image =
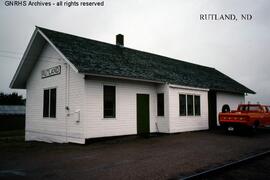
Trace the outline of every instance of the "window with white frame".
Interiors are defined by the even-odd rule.
[[[103,108],[104,112],[103,112],[104,114],[104,118],[115,118],[116,114],[116,101],[115,103],[116,99],[116,93],[115,86],[110,86],[104,85],[103,90],[103,102],[104,100],[103,106],[104,106]]]
[[[186,95],[182,94],[180,94],[179,97],[179,110],[180,116],[186,116]]]
[[[201,114],[201,110],[200,106],[201,108],[200,96],[196,95],[194,97],[194,102],[195,112],[195,116],[200,116]]]
[[[43,98],[43,117],[48,118],[55,118],[56,116],[56,88],[51,88],[53,89],[44,89]]]
[[[157,96],[157,115],[160,116],[164,116],[164,93],[158,93]]]
[[[179,115],[182,116],[200,116],[201,114],[201,105],[200,96],[198,95],[183,94],[179,94]]]

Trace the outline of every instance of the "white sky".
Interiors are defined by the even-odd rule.
[[[125,46],[174,58],[215,68],[224,73],[258,93],[257,94],[248,96],[247,101],[270,104],[270,69],[270,0],[172,0],[168,1],[162,0],[105,0],[105,7],[75,7],[71,8],[65,7],[6,7],[3,0],[0,2],[0,91],[9,92],[17,91],[18,90],[10,90],[8,86],[16,70],[23,52],[24,52],[36,25],[47,28],[81,36],[106,42],[115,43],[115,35],[121,33],[125,35]],[[240,17],[241,13],[253,15],[253,19],[249,21],[199,21],[199,14],[209,13],[212,14],[219,13],[232,13]],[[20,93],[25,94],[25,91],[18,91]]]

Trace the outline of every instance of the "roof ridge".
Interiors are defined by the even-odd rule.
[[[41,29],[41,32],[43,28],[44,29],[49,31],[53,31],[54,32],[63,34],[75,37],[84,39],[93,41],[109,45],[115,45],[113,44],[97,40],[84,37],[77,35],[72,34],[63,32],[61,31],[57,31],[50,29],[37,26],[36,27],[40,29]]]

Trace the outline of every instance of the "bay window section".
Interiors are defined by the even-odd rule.
[[[200,116],[201,114],[201,103],[200,96],[198,95],[180,94],[179,95],[179,115],[182,116]]]

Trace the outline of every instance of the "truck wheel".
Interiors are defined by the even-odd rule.
[[[226,105],[223,105],[222,109],[222,113],[229,112],[230,112],[230,106],[228,104],[224,104]]]
[[[228,126],[227,129],[227,131],[231,132],[235,131],[235,127],[233,126]]]
[[[253,132],[257,132],[258,127],[259,125],[259,121],[255,121],[253,125],[252,126],[252,130]]]

